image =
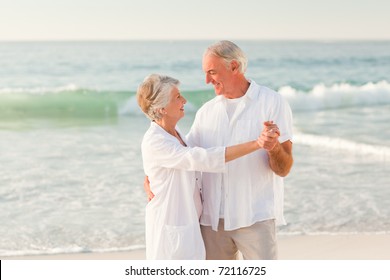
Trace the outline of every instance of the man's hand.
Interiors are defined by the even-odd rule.
[[[151,201],[153,199],[154,195],[150,189],[150,183],[147,176],[145,176],[144,183],[144,189],[146,193],[148,201]]]
[[[264,125],[263,130],[257,141],[261,148],[266,149],[264,150],[271,151],[277,145],[278,141],[278,137],[280,136],[280,132],[278,126],[271,121],[266,121],[268,122],[264,122]]]

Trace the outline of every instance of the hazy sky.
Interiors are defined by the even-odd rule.
[[[243,39],[313,39],[317,40],[346,39],[390,39],[390,0],[216,0],[54,0],[0,0],[0,40],[74,40],[113,39],[117,40],[130,39]]]

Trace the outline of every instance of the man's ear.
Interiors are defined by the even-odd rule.
[[[239,69],[239,64],[236,60],[232,60],[234,61],[231,61],[231,69],[233,72],[237,72]]]

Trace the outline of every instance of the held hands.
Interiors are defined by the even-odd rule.
[[[257,142],[261,148],[262,148],[268,151],[268,152],[272,150],[277,146],[278,142],[278,137],[280,136],[280,132],[278,126],[271,121],[266,121],[268,122],[264,122],[264,125],[263,130],[260,136],[258,137]]]

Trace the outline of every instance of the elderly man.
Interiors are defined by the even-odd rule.
[[[292,114],[288,103],[276,92],[245,77],[247,58],[241,49],[231,41],[220,41],[208,47],[203,55],[203,68],[206,78],[206,83],[214,85],[216,97],[204,104],[197,113],[188,137],[191,145],[206,148],[221,145],[232,145],[248,141],[261,133],[263,149],[228,164],[227,173],[202,173],[203,212],[200,220],[202,233],[206,248],[206,259],[236,259],[240,250],[244,259],[277,259],[277,246],[275,228],[277,223],[284,224],[283,211],[283,177],[289,173],[293,163],[292,150]]]

